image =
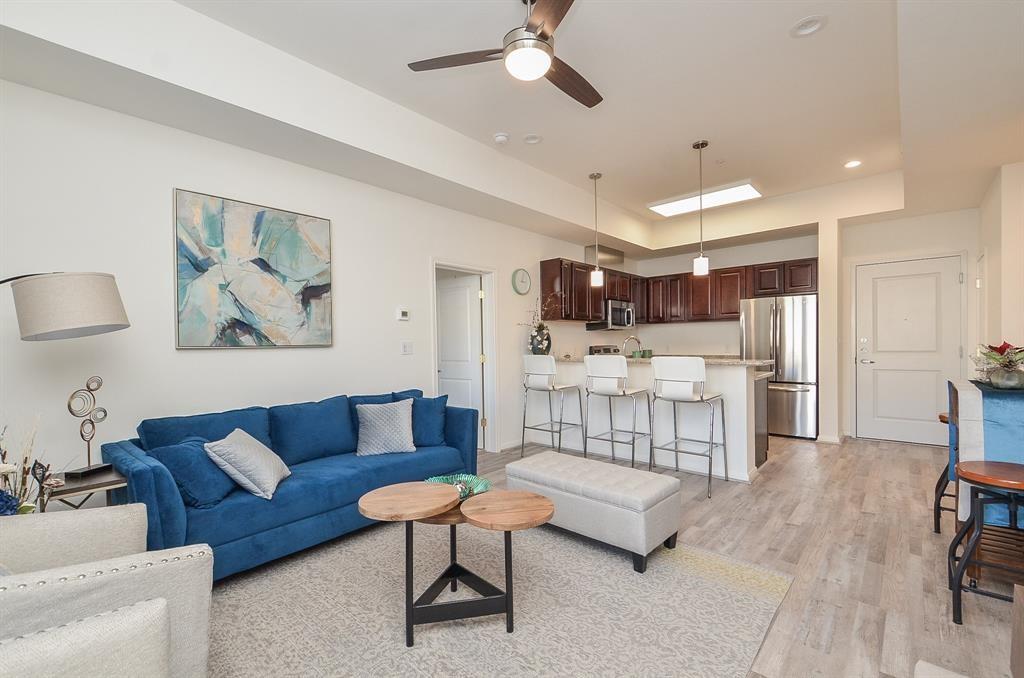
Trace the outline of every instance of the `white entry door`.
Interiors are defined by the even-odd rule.
[[[462,274],[451,277],[440,271],[437,281],[437,341],[438,383],[439,395],[447,394],[449,398],[448,405],[475,409],[483,415],[483,380],[481,302],[480,296],[481,280],[479,275]]]
[[[861,437],[941,445],[947,442],[947,427],[937,421],[937,414],[947,410],[947,379],[960,377],[962,358],[961,260],[958,256],[925,259],[858,266],[856,276],[856,330],[857,436]]]

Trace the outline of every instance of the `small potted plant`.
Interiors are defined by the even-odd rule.
[[[978,347],[977,356],[971,356],[977,367],[994,387],[1002,389],[1024,389],[1024,347],[1016,347],[1005,341],[1000,346],[982,345]]]
[[[30,435],[25,445],[25,449],[20,463],[8,462],[8,450],[5,440],[7,430],[5,426],[0,432],[0,516],[5,516],[32,513],[38,508],[43,511],[52,490],[64,485],[63,481],[52,476],[49,465],[44,465],[40,461],[32,459],[32,449],[34,444],[35,432]]]
[[[530,323],[520,323],[530,328],[531,332],[529,336],[529,348],[532,354],[537,355],[546,355],[550,354],[552,341],[551,342],[550,326],[542,320],[543,314],[540,309],[540,299],[538,296],[537,303],[537,307],[530,312],[532,317]],[[553,304],[550,298],[545,304],[545,311]]]

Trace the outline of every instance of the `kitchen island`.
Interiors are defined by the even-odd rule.
[[[729,480],[751,482],[756,475],[755,452],[755,432],[766,424],[758,421],[755,400],[757,382],[770,378],[772,360],[745,360],[735,356],[700,356],[705,358],[707,373],[705,393],[721,393],[725,402]],[[708,409],[704,406],[684,404],[679,406],[680,437],[707,439]],[[579,384],[582,391],[586,383],[585,368],[581,357],[557,357],[557,384]],[[658,400],[655,416],[655,444],[667,446],[673,437],[672,406],[666,401]],[[628,386],[651,390],[653,386],[653,370],[649,359],[627,359],[629,370]],[[591,435],[609,431],[609,412],[606,397],[591,396],[589,424]],[[630,398],[616,398],[614,416],[616,429],[631,429],[633,413]],[[678,454],[679,470],[702,474],[707,474],[707,460],[690,455]],[[542,395],[532,394],[528,416],[530,423],[546,421],[550,416]],[[643,432],[649,431],[648,409],[643,394],[638,394],[636,430]],[[598,457],[612,457],[611,443],[591,439],[587,444],[588,453]],[[575,428],[564,432],[563,448],[583,450],[582,432]],[[649,438],[638,439],[636,446],[637,467],[646,469],[650,452]],[[676,462],[672,451],[656,450],[655,465],[666,468],[676,468]],[[565,422],[577,422],[577,406],[574,394],[565,397]],[[721,449],[715,448],[712,472],[716,478],[725,478]],[[615,458],[629,460],[630,444],[615,443]],[[550,436],[542,432],[531,431],[527,439],[542,444],[551,444]],[[721,442],[722,434],[719,415],[715,414],[715,442]],[[687,450],[704,451],[707,447],[696,443],[687,443]],[[557,395],[554,399],[555,418],[558,413]]]

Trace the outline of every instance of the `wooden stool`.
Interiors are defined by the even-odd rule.
[[[949,477],[949,462],[947,461],[936,483],[935,487],[933,507],[933,531],[937,534],[941,534],[941,512],[945,511],[955,513],[957,508],[942,505],[942,498],[951,498],[956,499],[956,495],[955,491],[956,485],[954,485],[954,493],[947,492],[948,487],[950,482]],[[949,413],[939,413],[938,420],[942,423],[949,425],[950,419]]]
[[[969,586],[963,586],[963,578],[969,566],[989,567],[1024,575],[1024,569],[999,562],[981,560],[978,556],[977,549],[984,530],[986,506],[1002,504],[1008,507],[1009,528],[1016,531],[1023,529],[1017,522],[1019,509],[1024,503],[1024,464],[1004,462],[968,461],[956,463],[957,476],[971,485],[971,513],[950,544],[948,554],[949,587],[952,591],[953,619],[955,624],[962,624],[962,592],[967,591],[1013,603],[1013,597],[978,588],[976,581],[972,579]],[[969,532],[970,536],[961,556],[956,553]]]

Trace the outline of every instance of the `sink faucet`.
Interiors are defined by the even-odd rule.
[[[622,354],[626,354],[626,346],[630,340],[636,341],[637,348],[639,351],[643,351],[642,343],[640,342],[639,338],[633,335],[629,335],[624,341],[622,345]]]

